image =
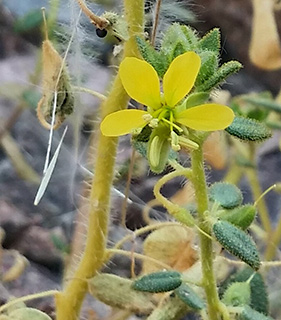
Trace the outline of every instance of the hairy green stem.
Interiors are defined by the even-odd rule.
[[[192,170],[185,168],[181,169],[179,169],[169,173],[164,176],[158,180],[154,187],[154,193],[155,197],[170,214],[174,216],[175,220],[176,219],[183,224],[187,226],[194,226],[195,222],[194,219],[188,210],[180,207],[180,206],[172,202],[166,198],[161,194],[161,189],[165,183],[169,182],[171,180],[176,177],[183,176],[186,178],[191,178],[192,174]]]
[[[108,228],[109,215],[110,193],[114,172],[115,159],[118,139],[116,138],[105,137],[99,133],[97,147],[95,168],[95,174],[92,183],[91,191],[89,199],[90,207],[89,211],[88,226],[85,249],[82,255],[81,260],[72,278],[62,292],[56,294],[57,320],[75,320],[78,318],[81,306],[85,295],[88,289],[86,280],[92,277],[99,271],[103,264],[106,253],[106,247]],[[125,14],[129,29],[130,39],[124,44],[124,57],[131,56],[138,56],[138,50],[133,36],[143,32],[144,0],[124,0]],[[125,108],[129,99],[122,85],[119,75],[117,75],[113,84],[107,100],[102,104],[101,115],[102,120],[108,114]]]
[[[213,251],[212,240],[201,232],[198,233],[200,241],[200,255],[202,267],[202,276],[203,274],[202,284],[205,290],[208,306],[208,312],[210,320],[216,320],[220,319],[220,303],[217,290],[216,282],[214,274],[213,263]],[[205,214],[208,209],[208,201],[206,181],[204,169],[203,158],[202,143],[198,150],[193,150],[191,154],[191,158],[193,174],[193,178],[192,181],[194,186],[197,205],[198,217],[198,225],[201,230],[208,234],[211,234],[211,229],[210,225],[206,222],[206,218]]]
[[[15,305],[21,302],[26,302],[32,300],[46,297],[50,296],[54,296],[54,295],[59,292],[56,290],[48,290],[50,291],[38,292],[40,293],[31,294],[18,298],[11,300],[0,307],[0,313],[1,313]]]

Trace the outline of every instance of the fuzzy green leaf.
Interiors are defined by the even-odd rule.
[[[235,117],[231,125],[224,130],[229,133],[229,134],[238,138],[245,141],[254,141],[258,142],[263,141],[271,137],[272,135],[271,131],[264,124],[253,119],[246,118],[242,117]]]
[[[214,52],[210,51],[205,51],[199,54],[201,59],[201,65],[199,73],[196,79],[195,86],[195,88],[200,86],[211,77],[213,76],[218,67],[218,60],[217,56]]]
[[[163,292],[167,292],[175,289],[181,285],[182,284],[181,275],[179,272],[175,271],[159,271],[161,272],[157,272],[146,275],[138,279],[133,282],[133,289],[140,291],[155,293]]]
[[[224,293],[222,301],[227,305],[236,306],[250,305],[251,295],[250,284],[247,282],[236,282],[234,283],[233,283],[228,287]]]
[[[146,41],[142,38],[138,36],[136,36],[136,41],[140,52],[145,61],[152,65],[157,72],[160,77],[163,77],[169,65],[168,60],[167,60],[165,55],[162,55],[157,51]]]
[[[217,55],[219,54],[221,45],[220,46],[221,38],[221,34],[219,29],[218,28],[214,28],[203,36],[203,37],[199,42],[199,48],[203,50],[207,50],[215,52]]]
[[[167,30],[164,36],[161,47],[160,54],[165,56],[170,63],[175,58],[174,54],[175,50],[179,43],[183,52],[190,51],[194,51],[198,42],[198,39],[194,30],[189,27],[175,23]]]
[[[228,62],[223,64],[215,73],[215,74],[198,87],[197,86],[196,91],[202,91],[206,92],[210,91],[214,88],[216,87],[224,81],[231,75],[238,72],[242,67],[242,64],[237,61],[230,61]]]
[[[193,289],[186,284],[181,284],[174,292],[179,298],[191,308],[197,310],[201,310],[206,307],[205,306],[204,301],[195,293]]]
[[[181,25],[181,27],[182,31],[185,36],[185,39],[189,42],[191,49],[195,49],[199,46],[198,45],[199,38],[198,38],[196,30],[195,30],[190,27],[186,25]]]
[[[245,233],[245,232],[231,224],[226,221],[218,221],[213,226],[213,232],[218,242],[228,251],[235,256],[239,258],[250,266],[255,270],[258,270],[261,264],[257,248],[251,237]]]
[[[239,188],[232,184],[223,182],[217,182],[219,183],[214,183],[209,189],[209,196],[211,200],[217,202],[223,207],[229,209],[234,208],[242,204],[243,198],[242,194]]]
[[[268,315],[269,309],[269,305],[268,296],[265,284],[261,274],[256,273],[253,277],[250,282],[251,296],[250,307],[263,314]],[[253,270],[248,267],[237,272],[227,279],[220,288],[220,296],[222,296],[227,288],[231,283],[247,281],[253,274]]]

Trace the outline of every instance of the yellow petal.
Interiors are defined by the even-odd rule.
[[[163,79],[163,87],[165,100],[168,106],[173,107],[191,90],[193,86],[199,71],[201,63],[200,57],[194,52],[186,52],[173,60]]]
[[[232,110],[228,107],[223,105],[215,104],[205,104],[190,108],[180,113],[176,117],[176,121],[179,123],[196,130],[205,131],[212,131],[225,129],[227,127],[231,124],[234,118],[234,114]]]
[[[105,118],[102,122],[100,127],[101,131],[104,136],[109,136],[114,137],[124,135],[132,132],[133,129],[141,127],[146,124],[146,122],[143,117],[147,112],[140,110],[131,109],[129,110],[123,110],[112,113],[105,117]]]
[[[119,73],[123,85],[128,95],[138,102],[150,107],[157,110],[160,106],[160,86],[159,79],[157,73],[153,67],[145,61],[132,57],[127,57],[120,65]]]

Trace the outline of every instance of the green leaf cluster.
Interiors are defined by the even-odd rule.
[[[258,312],[262,313],[267,316],[269,312],[269,303],[267,291],[265,283],[261,274],[256,272],[251,279],[250,283],[250,300],[248,303],[249,306]],[[220,287],[219,290],[220,297],[224,296],[226,291],[232,284],[239,283],[245,283],[253,274],[253,269],[247,267],[232,274]]]
[[[209,93],[212,89],[224,82],[226,78],[232,74],[237,72],[242,66],[238,61],[231,61],[219,66],[219,60],[221,45],[221,38],[219,29],[215,28],[201,38],[200,38],[195,30],[188,26],[177,24],[179,23],[173,23],[165,34],[161,43],[161,47],[157,50],[141,37],[136,37],[138,47],[144,59],[154,67],[161,79],[167,70],[171,62],[179,55],[189,51],[194,51],[201,57],[201,67],[197,77],[193,92],[205,92]]]

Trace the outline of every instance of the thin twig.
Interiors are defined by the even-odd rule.
[[[155,16],[154,21],[152,32],[151,41],[152,46],[154,46],[155,42],[156,35],[157,31],[158,23],[159,25],[160,9],[162,1],[163,0],[158,0],[156,4],[155,12]]]
[[[124,228],[126,228],[126,214],[128,201],[130,188],[132,177],[133,170],[135,162],[135,149],[132,149],[130,164],[128,172],[128,174],[125,191],[124,192],[125,197],[122,203],[121,216],[121,223]]]
[[[91,21],[98,29],[104,29],[109,25],[109,21],[107,19],[100,17],[95,14],[88,8],[83,0],[77,0],[77,2],[83,12]]]

